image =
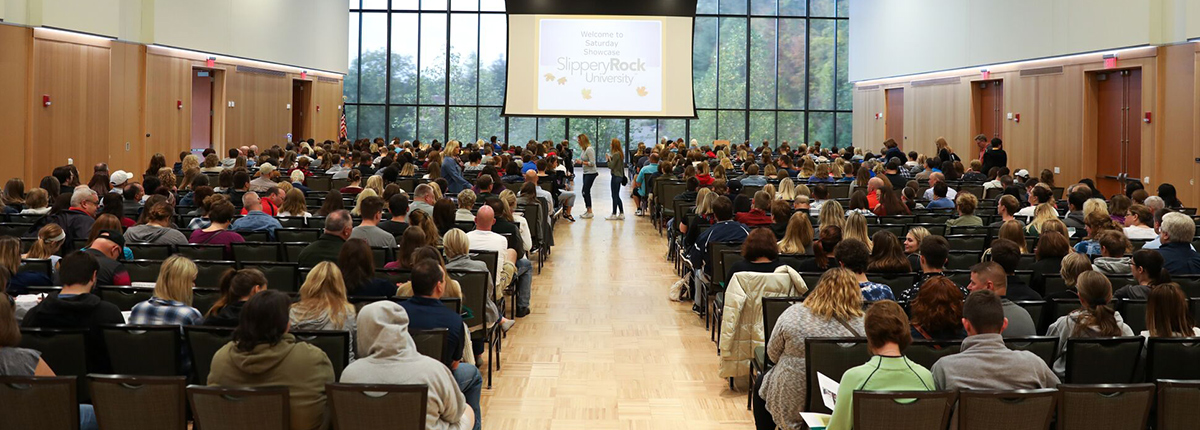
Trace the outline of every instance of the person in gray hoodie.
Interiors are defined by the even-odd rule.
[[[1106,230],[1097,233],[1095,238],[1100,245],[1101,249],[1101,256],[1096,258],[1092,263],[1096,271],[1106,275],[1125,275],[1131,273],[1131,258],[1123,256],[1130,246],[1129,241],[1121,231]]]
[[[126,241],[130,243],[149,244],[187,245],[189,240],[180,232],[172,227],[172,221],[174,214],[174,208],[169,204],[164,202],[153,205],[149,210],[146,223],[130,227],[123,235]]]
[[[358,331],[357,346],[362,357],[346,367],[341,378],[341,383],[398,384],[425,384],[428,389],[426,416],[426,428],[432,430],[457,430],[470,429],[475,424],[474,415],[449,368],[437,360],[420,354],[408,330],[409,316],[402,306],[390,301],[378,301],[363,307],[359,313],[357,323]]]
[[[1123,317],[1111,306],[1112,294],[1111,282],[1103,275],[1095,271],[1088,271],[1079,275],[1076,285],[1082,307],[1058,319],[1049,326],[1046,335],[1059,338],[1059,349],[1053,367],[1055,374],[1060,378],[1064,378],[1066,373],[1066,357],[1067,339],[1072,338],[1135,336],[1130,327],[1123,322]]]

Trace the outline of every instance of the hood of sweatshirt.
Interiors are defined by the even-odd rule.
[[[365,354],[365,358],[380,360],[396,360],[405,361],[419,359],[420,355],[416,350],[414,341],[408,332],[409,318],[403,307],[393,301],[377,301],[362,308],[358,315],[357,326],[357,343],[360,354]]]
[[[234,367],[247,374],[262,374],[274,368],[290,354],[295,347],[296,343],[295,337],[289,333],[285,333],[279,342],[272,344],[259,344],[249,351],[243,351],[236,347],[229,348],[229,356]]]
[[[1131,267],[1131,259],[1128,257],[1098,257],[1093,262],[1093,266],[1100,272],[1114,274],[1125,274],[1130,273]]]
[[[79,325],[88,319],[92,313],[102,302],[99,296],[92,294],[81,294],[67,297],[51,296],[46,298],[38,307],[38,318],[43,321],[53,321],[52,326],[72,326]]]
[[[153,243],[166,234],[171,230],[163,227],[147,224],[144,224],[131,227],[126,231],[124,235],[127,242],[136,243]]]

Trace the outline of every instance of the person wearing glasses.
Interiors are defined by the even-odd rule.
[[[39,229],[45,225],[51,223],[59,225],[65,233],[65,243],[71,243],[76,240],[82,240],[88,238],[91,229],[95,221],[95,215],[100,212],[99,197],[95,191],[86,187],[75,188],[70,197],[69,206],[65,209],[56,204],[47,216],[42,218],[32,226],[26,237],[36,237]]]

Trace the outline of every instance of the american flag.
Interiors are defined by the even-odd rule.
[[[339,133],[339,137],[344,139],[348,137],[348,133],[347,128],[345,111],[343,106],[342,113],[340,119]]]

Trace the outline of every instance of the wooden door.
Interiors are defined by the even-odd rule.
[[[1003,85],[1001,80],[977,82],[975,89],[975,130],[973,135],[981,134],[989,138],[1001,138],[1004,117],[1003,98]]]
[[[190,147],[194,153],[212,147],[213,91],[213,79],[209,70],[193,70],[192,83],[191,118],[191,130]]]
[[[1096,118],[1097,154],[1096,184],[1103,194],[1108,197],[1123,191],[1125,180],[1140,180],[1141,108],[1141,69],[1100,72],[1094,74],[1097,108]]]
[[[903,88],[885,89],[886,106],[885,131],[887,139],[891,139],[898,143],[902,150],[905,144],[904,125],[904,92]]]

